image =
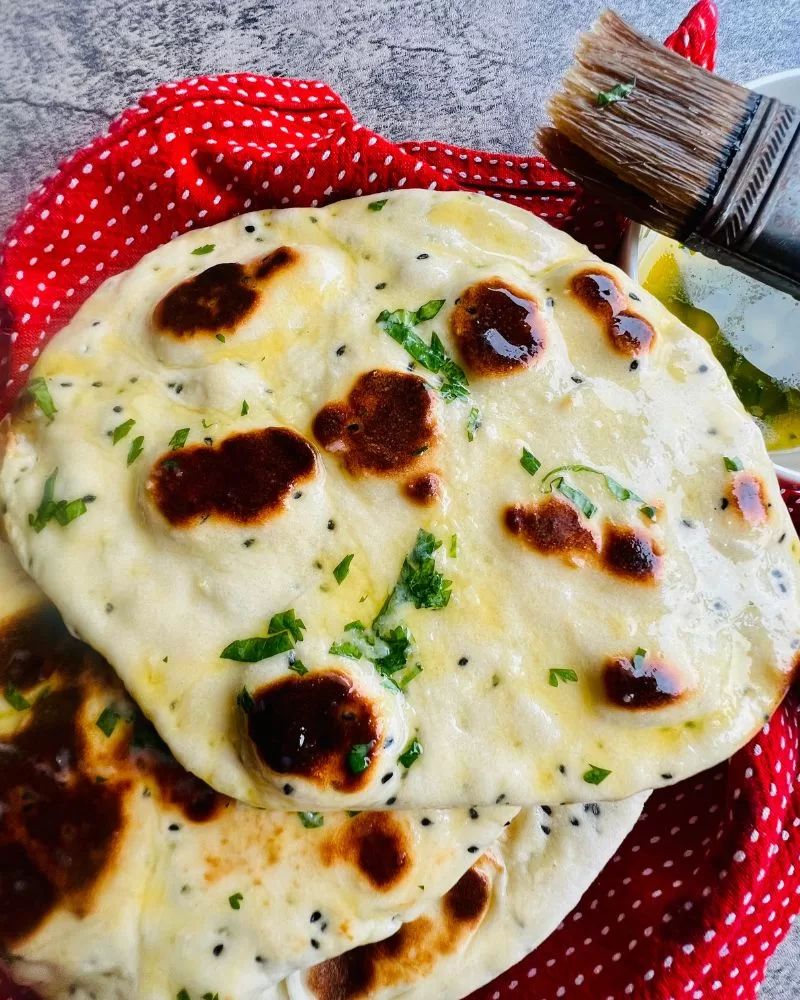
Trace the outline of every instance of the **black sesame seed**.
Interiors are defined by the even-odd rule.
[[[566,774],[566,769],[565,765],[561,764],[558,769],[561,774],[564,775]]]
[[[689,519],[683,518],[685,519],[681,519],[681,524],[685,527],[692,530],[695,526],[694,522]]]
[[[786,584],[782,582],[779,585],[779,589],[783,594],[788,593],[788,588]]]
[[[394,737],[388,737],[385,742],[384,745],[385,750],[389,748],[393,745],[394,741]]]
[[[247,233],[251,233],[255,231],[255,226],[253,225],[246,225],[244,228]]]
[[[224,945],[221,943],[216,945],[213,949],[213,953],[216,958],[221,954],[224,949]]]
[[[467,656],[462,656],[458,661],[458,665],[463,667],[467,665],[469,661]]]
[[[479,818],[479,814],[478,810],[474,807],[470,807],[469,811],[469,815],[471,819],[475,820]]]
[[[96,495],[88,494],[83,497],[84,503],[91,503],[95,502],[97,498]]]
[[[508,827],[511,823],[511,820],[507,820],[504,824],[504,827]]]
[[[114,611],[114,606],[112,603],[108,602],[105,605],[105,609],[106,613],[110,613]]]
[[[171,823],[168,828],[171,831],[176,832],[174,831],[179,831],[181,828],[180,824],[176,823]]]
[[[779,545],[780,544],[784,542],[786,538],[786,532],[782,533],[778,540]]]
[[[468,853],[469,853],[473,854],[478,852],[480,848],[476,845],[470,845],[467,849]]]
[[[552,815],[552,808],[546,805],[544,805],[540,807],[545,813],[545,814],[549,816]]]
[[[115,405],[113,408],[113,412],[117,413],[121,413],[123,409],[124,408],[120,405]]]
[[[60,383],[61,387],[72,387],[73,383],[71,382],[62,382]]]
[[[424,260],[429,258],[429,254],[427,253],[422,253],[417,255],[417,259],[420,260]]]
[[[571,376],[571,380],[576,384],[582,384],[584,380],[580,375],[574,374]]]
[[[546,825],[541,825],[541,829],[543,833],[547,836],[549,836],[551,831],[550,827]]]
[[[376,283],[375,288],[377,290],[382,290],[386,288],[386,282],[381,282],[377,284]]]
[[[138,376],[133,376],[129,378],[129,383],[134,384],[139,381],[138,380]]]
[[[664,780],[672,780],[673,776],[673,774],[668,772],[665,772],[661,774],[661,778]]]
[[[395,804],[397,800],[397,796],[391,796],[386,802],[386,806],[391,806]]]
[[[96,381],[92,383],[92,387],[101,387],[103,383],[100,381]]]
[[[346,346],[347,345],[343,344],[336,349],[336,355],[340,357],[343,356],[346,351]]]
[[[571,817],[570,818],[570,824],[574,826],[575,827],[579,827],[580,823],[579,819],[573,816]]]
[[[640,301],[640,297],[635,293],[630,291],[629,296],[630,298],[635,301]]]
[[[302,497],[302,491],[298,490],[293,495],[293,499],[298,499]]]
[[[183,384],[178,383],[175,387],[175,390],[176,394],[180,394],[182,392],[183,388]]]
[[[709,370],[709,366],[706,364],[702,364],[697,368],[698,373],[705,373]]]
[[[633,371],[637,370],[639,366],[639,361],[635,359],[630,363],[629,370]]]
[[[320,911],[316,910],[312,914],[310,918],[310,922],[315,923],[320,920],[322,915]]]
[[[314,939],[311,939],[310,943],[314,949],[319,949],[320,945],[318,940]]]
[[[353,433],[360,431],[360,424],[356,423],[352,423],[347,426],[347,430]]]
[[[720,501],[720,507],[723,511],[724,510],[729,506],[729,502],[728,498],[724,497],[722,497]]]
[[[599,816],[601,812],[600,807],[598,803],[584,803],[584,812],[592,812],[594,816]]]
[[[386,784],[393,776],[393,772],[388,772],[382,776],[381,781],[382,784]]]
[[[424,816],[421,820],[421,825],[426,827],[432,825],[433,821],[429,818]]]
[[[707,429],[707,434],[710,436],[717,436],[718,432],[717,428],[712,427]]]
[[[256,539],[254,538],[249,538],[244,540],[243,545],[248,548],[252,546],[255,543]]]
[[[327,523],[327,529],[331,531],[335,530],[335,522],[332,518]]]
[[[505,793],[501,793],[497,796],[496,800],[496,804],[500,804],[506,799],[506,795]]]
[[[549,308],[553,308],[555,304],[555,300],[552,296],[548,296],[546,300],[546,306]]]
[[[207,445],[212,445],[214,440],[210,437],[205,437],[203,442]]]
[[[256,954],[255,958],[255,962],[261,964],[265,963],[265,959],[261,956]]]
[[[326,931],[328,926],[327,922],[323,922],[320,926],[320,930],[321,932],[325,932]]]
[[[101,321],[97,320],[96,320],[92,322],[92,326],[94,327],[99,326]]]
[[[293,794],[294,789],[292,785],[286,782],[283,787],[283,793],[288,796]]]

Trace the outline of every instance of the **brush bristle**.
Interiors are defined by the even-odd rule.
[[[614,13],[606,10],[578,42],[574,65],[563,80],[562,89],[547,105],[556,130],[546,129],[539,134],[540,148],[555,164],[606,195],[635,218],[675,236],[684,230],[689,220],[708,204],[758,105],[759,97],[747,89],[719,78],[639,34]],[[597,95],[612,93],[617,86],[634,83],[629,95],[600,107]]]

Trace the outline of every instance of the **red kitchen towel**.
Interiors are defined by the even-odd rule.
[[[248,210],[287,205],[316,205],[351,196],[403,187],[470,188],[515,203],[573,234],[605,256],[613,256],[621,239],[616,217],[540,158],[475,151],[437,142],[393,144],[357,123],[339,97],[322,83],[245,75],[198,78],[160,86],[113,122],[107,133],[67,160],[34,194],[6,236],[0,270],[6,337],[0,344],[0,414],[22,385],[42,346],[104,279],[133,265],[147,251],[191,228],[206,226]],[[750,745],[725,764],[651,797],[644,816],[613,860],[558,931],[525,961],[475,995],[482,1000],[523,997],[532,1000],[598,1000],[754,997],[766,962],[800,908],[800,805],[797,701],[789,698]],[[695,61],[713,69],[716,44],[716,10],[711,0],[701,0],[667,43]],[[0,1000],[21,996],[0,982]],[[785,495],[792,511],[799,494]]]

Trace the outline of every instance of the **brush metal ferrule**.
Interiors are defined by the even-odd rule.
[[[719,261],[728,264],[796,298],[800,298],[800,110],[763,96],[745,136],[699,222],[695,219],[680,239],[685,245]]]

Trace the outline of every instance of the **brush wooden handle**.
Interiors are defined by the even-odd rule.
[[[684,244],[800,299],[800,110],[770,98],[762,98],[741,146],[734,155],[721,183],[701,221],[680,238]]]

